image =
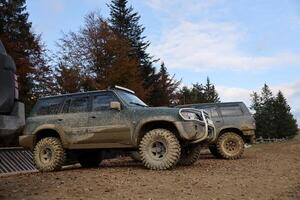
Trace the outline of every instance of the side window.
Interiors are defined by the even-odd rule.
[[[217,111],[216,107],[212,107],[208,110],[210,110],[211,117],[219,117],[219,115]]]
[[[51,98],[49,99],[43,99],[38,102],[35,109],[35,114],[33,110],[33,115],[50,115],[57,114],[63,102],[64,98]]]
[[[221,113],[224,116],[238,116],[243,115],[243,113],[240,107],[241,106],[235,105],[237,106],[222,106],[220,107]]]
[[[68,113],[69,111],[70,106],[71,102],[71,99],[67,99],[64,104],[63,106],[62,113]]]
[[[93,97],[93,111],[98,111],[109,110],[110,108],[110,103],[113,101],[118,101],[118,99],[111,93],[107,93],[103,94],[100,94]]]
[[[86,96],[82,96],[84,97],[76,97],[72,98],[69,109],[69,113],[70,113],[87,112],[88,104],[88,97]]]

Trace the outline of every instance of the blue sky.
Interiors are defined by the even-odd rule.
[[[141,22],[146,28],[145,34],[151,43],[149,50],[155,57],[163,60],[171,73],[176,75],[177,79],[182,79],[184,85],[190,85],[196,82],[204,82],[208,75],[216,86],[223,101],[245,101],[249,106],[250,92],[259,90],[265,82],[276,92],[281,89],[287,98],[300,125],[300,1],[296,0],[194,0],[129,0],[129,2],[141,16]],[[62,36],[62,32],[75,31],[83,24],[85,15],[91,11],[99,11],[106,18],[109,13],[107,6],[108,0],[46,0],[32,1],[28,0],[27,5],[34,31],[42,34],[42,38],[49,50],[55,52],[56,48],[55,42]]]

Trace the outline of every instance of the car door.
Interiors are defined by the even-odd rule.
[[[59,120],[61,121],[61,125],[65,133],[65,136],[68,142],[72,145],[81,144],[87,144],[90,137],[88,134],[87,129],[88,122],[89,96],[87,95],[79,95],[77,96],[67,97],[64,103],[62,110],[61,118]]]
[[[103,92],[101,93],[97,93],[92,96],[92,110],[89,114],[88,124],[89,128],[88,127],[88,132],[94,134],[93,138],[91,142],[99,145],[99,147],[105,147],[107,144],[107,147],[126,147],[131,144],[130,129],[130,124],[124,115],[122,110],[111,109],[110,102],[118,101],[120,102],[117,96],[112,92]]]

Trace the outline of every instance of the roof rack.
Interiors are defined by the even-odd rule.
[[[130,93],[135,94],[135,92],[134,91],[127,88],[116,85],[114,86],[112,86],[107,89],[117,89],[125,91]]]

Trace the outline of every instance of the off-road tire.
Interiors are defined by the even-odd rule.
[[[175,135],[171,132],[167,130],[163,129],[154,129],[145,134],[140,143],[139,148],[141,159],[145,167],[154,170],[162,170],[169,169],[175,166],[180,159],[181,151],[181,147],[179,142]]]
[[[42,172],[47,172],[60,170],[65,162],[66,158],[66,153],[59,138],[51,137],[47,137],[42,139],[35,145],[34,152],[33,158],[34,156],[34,162],[37,169]]]
[[[181,156],[179,161],[178,163],[179,165],[188,166],[194,164],[199,159],[202,147],[200,144],[191,144],[182,148],[181,152]]]
[[[242,155],[244,151],[244,142],[241,136],[240,137],[237,133],[231,132],[226,132],[219,137],[217,141],[217,147],[218,153],[223,157],[221,158],[232,160],[239,159]]]
[[[133,160],[137,162],[141,162],[141,157],[138,151],[131,151],[129,154],[129,155]]]
[[[218,151],[217,146],[215,145],[211,145],[208,147],[212,155],[217,158],[222,158],[222,157]]]
[[[98,167],[103,159],[101,153],[99,152],[86,152],[84,153],[83,153],[78,156],[78,160],[80,164],[83,168],[87,168]]]

